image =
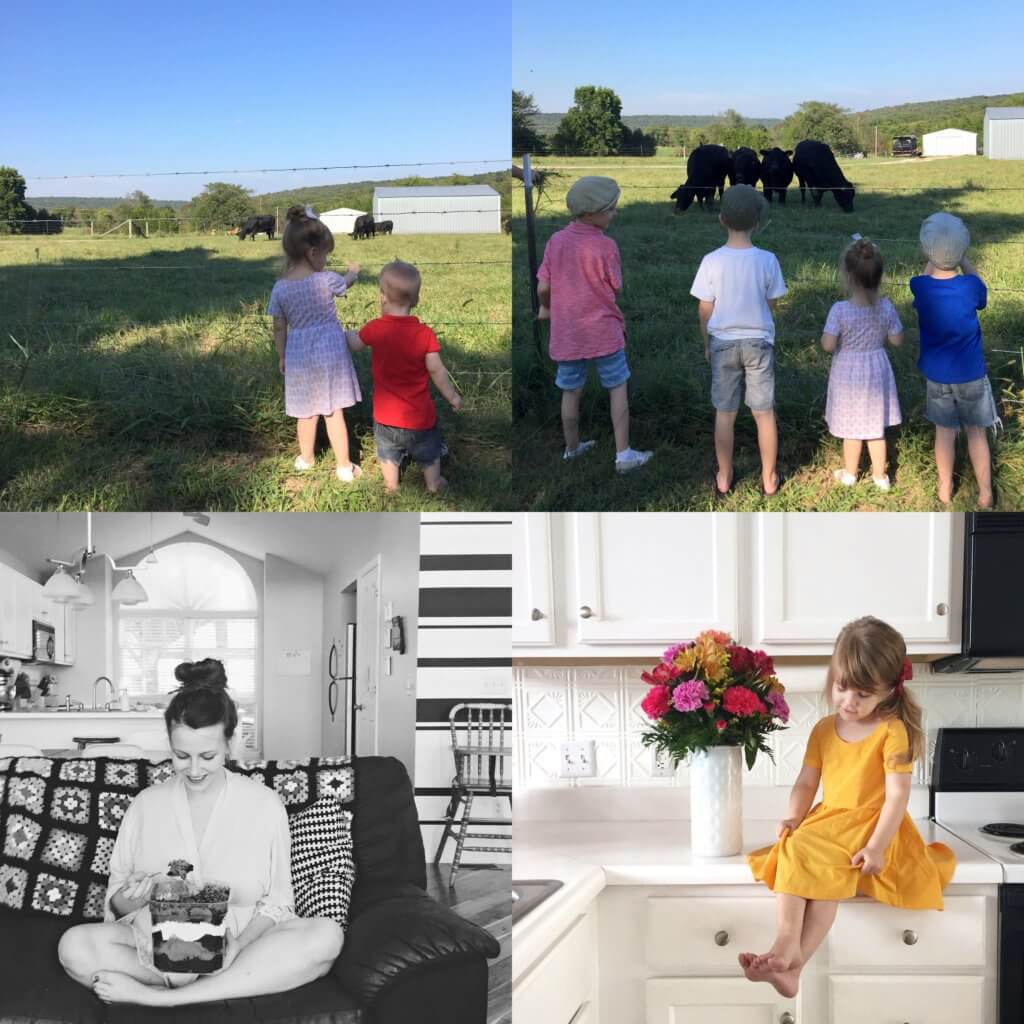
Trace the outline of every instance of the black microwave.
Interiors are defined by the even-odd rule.
[[[56,644],[55,629],[52,624],[33,620],[32,627],[32,656],[31,660],[37,663],[56,663]]]

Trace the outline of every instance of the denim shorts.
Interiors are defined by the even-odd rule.
[[[378,461],[400,464],[406,454],[420,466],[428,466],[440,460],[442,449],[442,439],[437,424],[422,431],[390,426],[374,422],[374,435]]]
[[[995,425],[999,420],[988,376],[971,381],[955,384],[945,384],[927,380],[925,417],[937,426],[954,429],[962,427],[989,427]]]
[[[711,399],[716,410],[730,412],[738,410],[745,386],[745,404],[754,412],[772,410],[774,403],[774,345],[765,339],[720,339],[712,337],[710,341],[710,361],[712,374]]]
[[[570,391],[582,388],[586,383],[590,366],[595,365],[602,386],[610,390],[626,382],[631,375],[625,356],[624,348],[605,356],[558,362],[557,367],[556,385],[562,390]]]

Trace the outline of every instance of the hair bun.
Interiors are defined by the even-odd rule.
[[[306,218],[305,206],[300,205],[295,205],[288,208],[287,215],[287,220],[292,221],[300,221]]]
[[[197,662],[184,662],[175,667],[175,676],[182,684],[182,689],[198,689],[203,688],[215,691],[224,691],[227,687],[227,679],[223,664],[219,659],[207,658]]]

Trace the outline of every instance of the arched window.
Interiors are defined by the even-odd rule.
[[[258,604],[256,591],[245,569],[229,554],[212,545],[194,542],[178,542],[159,548],[157,564],[140,562],[135,572],[149,599],[137,605],[116,605],[119,652],[119,685],[134,695],[165,693],[178,687],[173,668],[180,663],[214,656],[224,662],[231,694],[242,707],[255,707],[256,687]]]

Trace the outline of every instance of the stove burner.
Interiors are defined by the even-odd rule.
[[[1024,842],[1019,842],[1011,845],[1009,849],[1016,854],[1020,855],[1024,855]]]
[[[981,826],[979,830],[983,833],[990,835],[1009,838],[1024,839],[1024,825],[1013,823],[992,823]],[[1018,845],[1024,846],[1024,843]]]

